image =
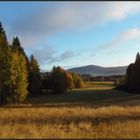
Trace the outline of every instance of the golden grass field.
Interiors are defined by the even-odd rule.
[[[114,85],[110,82],[101,83],[99,82],[95,82],[93,83],[87,83],[83,89],[76,89],[63,94],[57,94],[59,95],[52,94],[48,94],[34,97],[30,97],[21,104],[19,105],[8,105],[0,108],[0,138],[140,138],[140,94],[132,94],[112,89]]]

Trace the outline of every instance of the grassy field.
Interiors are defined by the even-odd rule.
[[[48,94],[40,96],[32,97],[27,98],[23,103],[19,105],[7,106],[0,108],[0,138],[140,138],[140,94],[132,94],[120,91],[114,90],[113,88],[114,86],[112,82],[95,82],[91,83],[87,83],[83,89],[75,89],[62,94]]]

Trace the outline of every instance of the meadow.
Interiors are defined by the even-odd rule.
[[[94,82],[90,83],[86,83],[84,88],[80,89],[76,89],[70,90],[65,93],[61,94],[54,94],[44,93],[43,95],[34,97],[28,97],[22,104],[16,105],[7,105],[0,108],[0,138],[140,138],[140,94],[134,94],[116,90],[115,91],[113,82]]]

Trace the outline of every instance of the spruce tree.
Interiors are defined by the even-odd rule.
[[[23,47],[22,47],[19,39],[16,35],[16,37],[13,37],[12,45],[12,49],[13,51],[17,51],[21,54],[23,54],[23,56],[24,56],[26,60],[26,65],[28,73],[29,71],[29,61],[27,56],[25,52]]]
[[[135,91],[140,91],[140,54],[138,53],[137,53],[135,61],[135,63],[131,63],[128,67],[127,70],[127,74],[126,72],[127,76],[127,86],[128,90]]]
[[[32,95],[39,94],[41,90],[41,78],[39,66],[37,60],[33,57],[35,56],[31,55],[29,63],[30,64],[29,77],[29,90],[31,94]]]
[[[3,27],[2,26],[1,22],[0,25],[0,101],[1,103],[5,103],[6,101],[6,97],[8,93],[9,95],[9,91],[10,87],[9,86],[10,74],[9,69],[10,71],[10,58],[11,60],[10,55],[11,57],[10,52],[10,47],[9,49],[7,38]]]
[[[2,23],[0,21],[0,47],[4,47],[8,46],[8,43],[6,34],[4,28],[2,27]]]

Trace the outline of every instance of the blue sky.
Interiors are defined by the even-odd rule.
[[[98,65],[107,67],[118,66],[122,66],[127,65],[134,62],[136,53],[140,50],[140,2],[96,2],[36,2],[0,2],[0,19],[6,31],[8,38],[9,43],[14,36],[18,36],[20,39],[22,45],[29,56],[32,52],[37,59],[42,70],[50,70],[54,65],[58,65],[66,69],[79,66],[90,65]]]

